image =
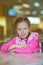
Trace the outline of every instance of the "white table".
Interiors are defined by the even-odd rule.
[[[17,54],[13,53],[0,53],[0,65],[43,65],[43,53],[37,53],[39,52],[35,53],[25,54],[19,54],[15,53]]]

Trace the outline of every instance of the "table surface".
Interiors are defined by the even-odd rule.
[[[0,65],[43,65],[43,53],[38,53],[40,52],[26,54],[14,53],[1,53],[0,51]]]

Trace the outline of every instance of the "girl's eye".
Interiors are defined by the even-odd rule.
[[[20,30],[22,29],[17,29]]]
[[[23,28],[26,30],[28,28]]]

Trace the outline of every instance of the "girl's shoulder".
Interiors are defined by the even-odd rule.
[[[37,38],[38,38],[38,33],[36,32],[31,32],[31,36]]]
[[[12,40],[16,42],[14,43],[19,43],[20,38],[18,36],[16,38],[15,36]]]
[[[12,38],[12,40],[16,40],[15,41],[19,39],[18,35],[17,37]]]
[[[29,41],[33,39],[36,39],[37,41],[38,37],[38,33],[36,32],[31,32],[30,36],[28,38]]]

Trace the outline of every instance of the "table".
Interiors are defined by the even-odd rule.
[[[26,54],[14,53],[1,53],[0,51],[0,65],[43,65],[43,53],[38,53],[40,52]]]

